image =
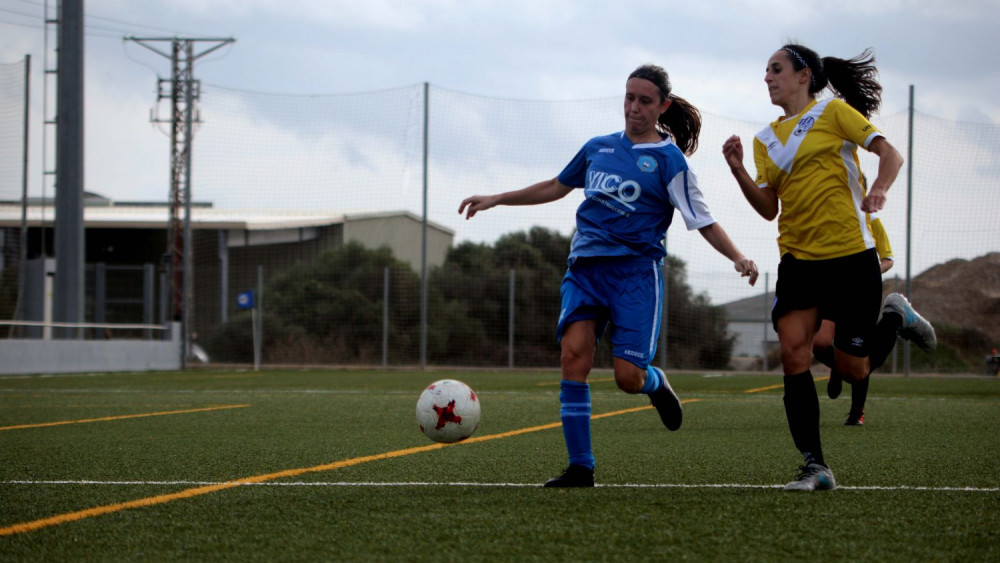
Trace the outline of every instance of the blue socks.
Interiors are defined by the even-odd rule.
[[[647,395],[656,391],[663,387],[664,381],[664,375],[662,371],[650,365],[646,369],[646,376],[644,385],[640,392]]]
[[[571,465],[580,465],[593,470],[595,464],[591,442],[591,431],[590,427],[591,407],[589,384],[562,380],[560,386],[561,391],[559,397],[561,405],[560,415],[565,439]]]
[[[589,384],[562,380],[560,386],[561,391],[559,397],[561,405],[560,414],[564,436],[569,456],[569,464],[578,465],[593,469],[595,465],[595,461],[592,449],[590,424],[592,411],[591,405]],[[649,394],[662,388],[665,380],[662,371],[652,366],[648,366],[644,385],[640,393]]]

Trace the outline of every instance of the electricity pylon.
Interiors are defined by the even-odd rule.
[[[168,314],[171,320],[181,321],[183,349],[182,356],[182,367],[186,367],[190,346],[190,333],[192,293],[191,194],[191,162],[193,125],[196,121],[194,108],[200,93],[200,83],[194,77],[194,61],[236,40],[231,38],[127,37],[124,41],[132,41],[171,60],[171,79],[158,79],[158,102],[166,98],[171,99],[171,116],[168,121],[151,118],[153,122],[167,123],[171,125],[170,204],[166,257],[168,265],[169,295]],[[156,43],[170,43],[170,53],[154,47]],[[195,45],[199,43],[208,43],[204,50],[196,53]],[[182,206],[184,210],[183,221],[180,216]]]

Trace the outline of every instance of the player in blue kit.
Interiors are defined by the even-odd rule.
[[[591,404],[588,380],[598,341],[607,328],[613,349],[615,382],[624,392],[648,394],[664,425],[674,431],[682,425],[682,408],[663,371],[649,364],[655,355],[660,327],[664,284],[660,269],[666,253],[663,239],[677,209],[689,230],[697,229],[710,245],[733,262],[735,269],[753,285],[759,275],[756,265],[742,254],[711,215],[685,156],[696,151],[701,124],[699,111],[687,101],[672,94],[667,71],[655,65],[644,65],[629,74],[624,101],[625,130],[589,140],[558,176],[524,188],[493,195],[475,195],[462,201],[458,211],[469,217],[498,205],[533,205],[555,201],[582,187],[584,199],[576,211],[576,228],[561,289],[562,308],[556,332],[561,348],[561,417],[570,463],[562,475],[546,482],[545,487],[593,487],[595,462],[591,446]]]

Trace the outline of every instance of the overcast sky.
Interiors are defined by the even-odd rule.
[[[697,1],[491,0],[85,0],[86,161],[87,189],[122,199],[167,198],[168,154],[164,138],[149,123],[150,109],[156,106],[156,79],[170,76],[169,61],[122,37],[234,38],[236,42],[197,60],[195,74],[205,85],[251,92],[300,95],[374,92],[422,84],[483,97],[512,100],[577,101],[621,97],[627,73],[647,61],[665,66],[671,76],[675,93],[695,103],[705,113],[754,124],[771,122],[781,111],[769,104],[763,81],[765,61],[788,40],[805,44],[823,56],[852,57],[872,47],[884,89],[882,116],[906,112],[910,84],[915,87],[917,113],[973,124],[1000,125],[1000,0],[703,0]],[[42,70],[44,66],[43,0],[0,0],[0,64],[12,64],[32,55],[31,195],[39,195]],[[576,147],[588,136],[610,132],[596,129],[574,141]],[[484,192],[521,186],[476,186]],[[699,152],[716,155],[720,149],[714,145]],[[0,199],[16,199],[20,194],[4,192]],[[134,186],[135,194],[114,186]]]
[[[623,76],[640,63],[658,62],[671,73],[678,94],[693,98],[707,112],[755,121],[774,117],[760,86],[767,57],[789,38],[812,47],[822,55],[850,57],[872,46],[886,87],[884,113],[906,108],[909,84],[917,86],[918,110],[937,116],[975,122],[1000,122],[1000,67],[994,59],[999,50],[1000,0],[730,0],[675,1],[515,0],[87,0],[85,4],[88,81],[132,78],[148,83],[151,73],[165,73],[165,65],[121,40],[122,35],[236,38],[234,46],[198,62],[197,75],[204,81],[242,89],[294,93],[329,93],[377,90],[424,82],[459,91],[503,98],[563,100],[620,95]],[[14,62],[25,54],[42,55],[42,0],[0,0],[0,62]]]

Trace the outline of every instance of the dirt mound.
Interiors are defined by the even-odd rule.
[[[988,338],[991,347],[1000,347],[1000,251],[971,260],[957,259],[932,267],[911,280],[910,300],[914,307],[933,324],[975,330]],[[884,285],[886,295],[895,288],[895,281],[887,281]]]

